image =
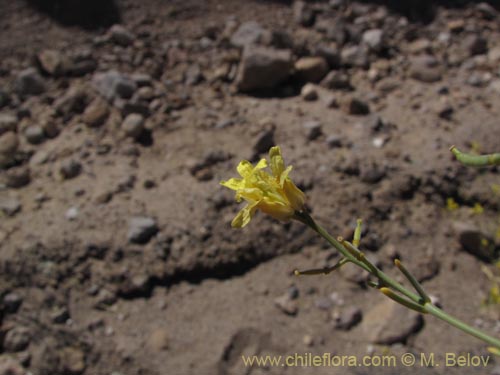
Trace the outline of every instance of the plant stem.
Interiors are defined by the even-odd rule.
[[[347,259],[376,277],[379,281],[378,288],[383,290],[389,288],[399,292],[411,300],[408,304],[401,303],[406,307],[410,304],[414,303],[420,307],[422,313],[427,313],[436,317],[461,330],[466,333],[475,337],[483,341],[496,348],[500,349],[500,340],[493,337],[463,322],[440,309],[424,298],[408,290],[402,285],[390,277],[364,257],[362,262],[357,258],[323,228],[315,222],[309,214],[305,212],[297,212],[295,218],[308,226],[320,235],[336,249]],[[396,301],[403,298],[389,293]],[[420,295],[426,295],[422,290]],[[353,246],[354,250],[358,250]]]
[[[500,348],[500,340],[488,335],[485,333],[473,327],[450,315],[434,305],[430,303],[427,303],[423,306],[426,312],[440,319],[470,335],[471,335],[483,341],[496,348]]]

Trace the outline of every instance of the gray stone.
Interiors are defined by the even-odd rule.
[[[31,180],[29,168],[22,166],[18,166],[20,167],[15,167],[8,169],[5,175],[5,182],[8,187],[13,188],[20,188],[25,186],[29,184]]]
[[[126,47],[133,43],[135,38],[133,34],[123,26],[118,24],[114,24],[108,31],[108,36],[111,42]]]
[[[128,233],[127,237],[129,242],[134,243],[143,244],[148,242],[158,231],[158,226],[156,222],[153,218],[145,217],[134,217],[129,220],[129,226]]]
[[[477,55],[484,54],[488,52],[488,44],[487,40],[479,35],[475,34],[467,36],[464,40],[464,46],[466,50],[469,54],[471,56]]]
[[[23,301],[23,298],[18,293],[14,292],[8,292],[3,298],[3,304],[5,308],[5,311],[9,313],[13,313],[17,312]]]
[[[496,18],[498,14],[497,10],[492,6],[486,2],[482,2],[476,5],[476,10],[486,19],[492,20]]]
[[[339,148],[343,145],[341,137],[337,135],[331,135],[326,138],[326,144],[331,148]]]
[[[291,299],[289,295],[287,294],[282,295],[284,296],[277,297],[274,301],[276,307],[281,311],[287,315],[294,316],[298,313],[298,307],[296,301]]]
[[[495,249],[495,244],[493,240],[479,230],[478,228],[471,224],[462,222],[454,222],[452,226],[457,236],[462,249],[482,260],[488,262],[493,262],[497,256]]]
[[[272,34],[268,30],[264,29],[261,25],[254,21],[249,21],[241,24],[231,37],[230,41],[232,45],[242,48],[250,45],[263,44],[269,44],[272,38]]]
[[[46,73],[53,76],[58,76],[63,74],[65,70],[65,65],[67,65],[63,56],[59,51],[53,50],[47,49],[49,50],[44,50],[37,55],[37,60],[42,70]]]
[[[341,61],[343,65],[347,66],[365,68],[369,67],[369,52],[367,47],[363,45],[357,45],[353,46],[348,46],[343,48],[341,52]]]
[[[442,72],[439,66],[437,59],[432,56],[427,55],[414,56],[410,62],[410,77],[416,80],[427,83],[432,83],[441,80],[442,76]]]
[[[15,132],[17,128],[17,125],[18,121],[16,116],[10,114],[4,113],[0,113],[0,135],[6,132],[11,131]]]
[[[305,85],[304,85],[301,90],[301,97],[306,101],[313,101],[317,100],[319,96],[317,87],[313,84],[309,83]]]
[[[144,117],[141,115],[136,113],[132,113],[127,115],[124,120],[122,124],[122,128],[127,137],[137,138],[143,133],[144,129]]]
[[[1,135],[0,136],[0,154],[6,155],[10,156],[16,152],[19,145],[19,141],[17,135],[17,134],[12,131],[7,131],[7,132]]]
[[[352,306],[343,310],[338,314],[334,318],[334,328],[341,330],[349,330],[358,324],[362,321],[362,310],[356,307]]]
[[[257,135],[255,143],[253,147],[254,155],[257,156],[268,151],[271,147],[275,145],[274,137],[275,127],[270,127],[269,129],[265,129]]]
[[[372,51],[376,52],[380,52],[382,49],[384,45],[383,46],[384,38],[384,34],[382,29],[371,29],[364,32],[362,38],[363,43],[367,45]]]
[[[366,115],[370,113],[370,109],[368,104],[364,101],[361,99],[354,97],[350,96],[343,101],[341,106],[343,110],[347,113],[351,115]]]
[[[103,73],[97,73],[93,78],[93,83],[98,92],[105,98],[109,100],[112,100],[116,98],[130,99],[137,89],[136,83],[126,76],[114,70],[111,70]]]
[[[299,80],[303,82],[311,82],[316,83],[320,81],[328,73],[329,67],[327,61],[322,57],[302,57],[296,61],[295,66],[294,66],[296,75]]]
[[[397,343],[406,343],[409,337],[418,332],[423,326],[423,319],[421,315],[416,312],[405,307],[387,298],[373,307],[365,315],[359,329],[368,341],[375,344],[386,345],[391,345]]]
[[[295,22],[302,26],[309,27],[313,25],[315,20],[315,13],[313,9],[312,9],[310,5],[303,1],[295,1],[293,5],[293,14]]]
[[[90,127],[96,127],[101,126],[105,122],[109,115],[109,108],[108,104],[104,100],[100,98],[96,98],[87,106],[82,116],[83,122]]]
[[[339,89],[344,90],[348,90],[352,89],[349,75],[347,73],[339,71],[331,71],[321,82],[321,86],[327,88],[331,90],[335,90]]]
[[[19,326],[13,328],[9,330],[5,336],[3,344],[4,349],[9,352],[16,352],[21,351],[27,348],[30,342],[31,338],[30,330],[25,327]]]
[[[62,96],[55,101],[53,105],[55,109],[58,114],[64,116],[65,118],[69,118],[75,114],[83,112],[87,104],[88,99],[87,94],[82,88],[78,87],[72,87]]]
[[[81,173],[82,167],[81,163],[73,159],[67,159],[62,162],[61,163],[59,169],[60,175],[65,179],[71,179],[76,177]]]
[[[292,69],[291,52],[288,50],[280,50],[264,47],[247,47],[244,51],[236,80],[236,84],[239,91],[244,92],[248,92],[260,90],[266,90],[275,88],[289,77]]]
[[[46,85],[44,80],[37,71],[33,68],[27,68],[19,73],[15,81],[15,88],[17,92],[20,96],[24,96],[37,95],[44,93],[46,90]]]
[[[37,125],[31,125],[26,128],[24,132],[27,141],[32,144],[38,144],[42,142],[45,138],[45,136],[43,128]]]
[[[316,139],[320,136],[322,135],[322,127],[320,122],[318,121],[307,121],[307,122],[303,124],[303,126],[306,132],[306,138],[311,141]]]
[[[0,199],[0,209],[5,215],[9,216],[13,216],[19,212],[21,211],[21,204],[19,200],[15,198],[9,197],[4,198]]]

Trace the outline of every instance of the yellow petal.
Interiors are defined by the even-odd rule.
[[[242,198],[248,201],[253,202],[258,201],[262,199],[262,192],[260,189],[256,188],[242,188],[244,189],[239,189],[236,194],[236,199],[240,199]]]
[[[244,185],[244,183],[242,179],[230,178],[232,179],[230,179],[226,181],[221,181],[220,183],[221,185],[233,190],[237,190],[242,188]]]
[[[286,221],[292,218],[294,214],[294,209],[290,205],[281,203],[266,197],[266,198],[259,202],[258,207],[261,211],[265,213],[278,220]]]
[[[294,210],[297,211],[301,211],[305,203],[305,195],[291,180],[287,178],[284,183],[283,189],[285,194]]]
[[[247,160],[243,160],[238,164],[237,169],[238,173],[244,178],[248,177],[252,174],[253,168],[252,164],[248,161]]]
[[[278,146],[274,146],[269,150],[270,164],[271,170],[274,176],[277,178],[282,174],[285,168],[284,167],[284,161],[282,157],[280,147]]]
[[[241,209],[233,220],[231,224],[232,227],[237,228],[242,228],[248,224],[253,216],[257,207],[258,202],[254,202],[253,204],[250,204]]]

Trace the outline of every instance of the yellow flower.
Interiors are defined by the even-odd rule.
[[[257,209],[279,220],[288,220],[294,217],[296,211],[302,211],[305,200],[305,194],[299,189],[295,185],[288,176],[292,167],[285,168],[280,148],[276,146],[270,149],[269,153],[271,174],[263,170],[267,165],[266,159],[261,159],[255,167],[249,162],[245,160],[241,161],[237,167],[238,172],[242,178],[232,178],[227,181],[222,181],[221,185],[236,191],[235,199],[238,203],[243,199],[248,203],[237,215],[231,223],[232,227],[240,228],[246,226],[249,222]]]

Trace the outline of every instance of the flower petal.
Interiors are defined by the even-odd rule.
[[[258,202],[254,202],[253,204],[249,204],[239,211],[235,218],[233,220],[231,224],[232,227],[237,228],[242,228],[248,224],[253,216],[257,207]]]
[[[288,177],[284,182],[283,190],[288,200],[295,211],[300,211],[303,209],[305,202],[305,195]]]
[[[244,181],[241,179],[232,178],[226,181],[221,181],[220,183],[221,185],[233,190],[238,190],[244,187]]]
[[[282,157],[280,147],[278,146],[274,146],[269,150],[270,164],[271,170],[274,176],[274,177],[279,178],[283,172],[285,168],[284,167],[284,161]]]
[[[252,174],[253,168],[252,164],[248,161],[247,160],[243,160],[238,164],[237,169],[238,173],[244,178],[248,177]]]

